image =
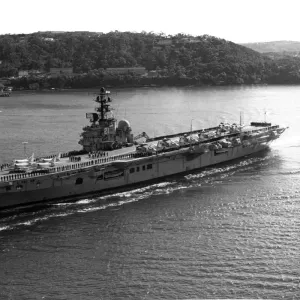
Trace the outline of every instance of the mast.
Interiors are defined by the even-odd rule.
[[[240,127],[242,127],[244,122],[244,115],[242,111],[240,111]]]
[[[111,98],[108,96],[110,93],[109,91],[105,91],[107,90],[103,87],[102,87],[99,94],[96,98],[95,102],[99,103],[101,105],[95,109],[98,113],[98,117],[99,123],[103,122],[108,120],[107,115],[110,111],[111,113],[110,104],[107,103],[110,102],[111,102]]]

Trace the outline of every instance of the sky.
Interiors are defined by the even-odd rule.
[[[188,0],[95,0],[15,0],[13,1],[2,1],[1,5],[0,34],[11,34],[30,33],[40,31],[86,31],[99,32],[120,31],[164,33],[168,35],[174,35],[178,33],[183,33],[195,36],[206,34],[232,41],[236,43],[259,42],[277,41],[281,40],[300,41],[300,0],[294,0]]]

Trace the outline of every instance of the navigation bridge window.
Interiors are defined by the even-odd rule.
[[[152,164],[148,164],[147,167],[147,169],[152,169]]]
[[[135,171],[135,169],[134,168],[130,168],[130,173],[134,173]]]

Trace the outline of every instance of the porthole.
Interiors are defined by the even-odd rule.
[[[75,185],[79,185],[83,183],[83,179],[81,178],[77,178],[75,184]]]

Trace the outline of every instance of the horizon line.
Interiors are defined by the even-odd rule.
[[[264,43],[285,42],[300,43],[300,41],[296,40],[287,40],[283,39],[279,40],[250,41],[238,42],[221,37],[205,33],[200,35],[195,35],[183,32],[179,32],[174,34],[170,34],[162,32],[146,31],[145,30],[139,31],[126,31],[112,30],[105,32],[98,31],[80,30],[76,30],[72,31],[68,30],[44,30],[40,31],[36,31],[27,33],[22,32],[16,33],[0,33],[0,36],[7,35],[29,35],[39,33],[52,33],[56,34],[63,33],[85,33],[83,32],[92,33],[96,33],[105,35],[106,34],[114,32],[125,33],[146,33],[150,34],[151,33],[155,35],[159,35],[167,37],[169,36],[173,37],[180,34],[189,36],[193,37],[197,37],[206,35],[214,37],[228,41],[238,44],[249,44]]]

